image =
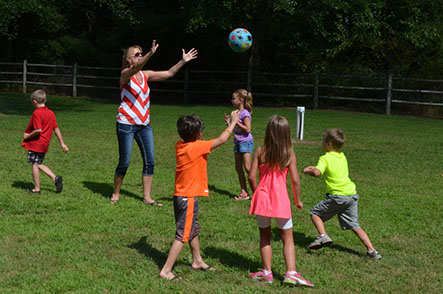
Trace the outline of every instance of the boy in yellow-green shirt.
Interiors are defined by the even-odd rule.
[[[303,169],[303,173],[312,176],[318,177],[324,175],[326,186],[326,198],[319,202],[310,212],[311,219],[319,234],[317,238],[307,247],[312,250],[332,245],[333,241],[328,235],[325,230],[324,223],[337,214],[341,228],[344,230],[352,230],[359,238],[366,247],[368,252],[366,256],[376,260],[381,259],[381,255],[373,246],[367,234],[359,225],[359,218],[357,205],[359,197],[357,193],[355,184],[350,180],[347,160],[345,156],[340,150],[344,143],[344,135],[342,131],[338,129],[327,129],[323,135],[323,149],[327,153],[320,157],[316,166],[309,166]]]

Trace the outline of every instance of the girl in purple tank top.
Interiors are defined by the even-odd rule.
[[[253,149],[253,138],[251,132],[252,97],[252,93],[244,89],[237,89],[232,95],[231,104],[239,110],[239,120],[233,132],[234,134],[234,145],[235,165],[241,189],[239,196],[235,196],[235,200],[249,200],[249,194],[247,190],[247,186],[244,171],[245,171],[249,174],[251,163],[251,157]],[[227,125],[231,117],[225,114],[225,121]]]

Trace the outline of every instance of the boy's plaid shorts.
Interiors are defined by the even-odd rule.
[[[45,153],[36,152],[28,150],[28,157],[27,155],[28,163],[31,164],[35,164],[39,165],[42,164],[43,161],[45,156]]]

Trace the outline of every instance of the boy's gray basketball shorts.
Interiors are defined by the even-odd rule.
[[[175,239],[183,243],[190,241],[195,237],[199,235],[200,228],[197,216],[198,214],[198,197],[187,197],[173,196],[174,212],[176,224],[176,237]]]
[[[310,212],[311,215],[317,215],[325,222],[337,214],[341,228],[344,230],[355,229],[360,228],[359,223],[358,206],[357,206],[359,197],[357,193],[349,196],[326,194],[326,198],[319,202]]]

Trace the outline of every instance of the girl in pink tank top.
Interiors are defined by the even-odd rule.
[[[252,279],[263,282],[272,283],[273,279],[272,270],[271,225],[271,218],[276,218],[284,248],[284,257],[286,265],[286,274],[283,282],[288,285],[295,286],[313,286],[313,284],[305,279],[296,271],[295,260],[295,249],[293,239],[291,207],[286,181],[289,172],[296,205],[298,209],[303,209],[303,204],[300,199],[300,182],[296,164],[296,157],[292,147],[289,122],[283,117],[274,114],[269,120],[265,134],[264,145],[256,149],[249,174],[249,183],[253,194],[249,214],[256,215],[260,233],[260,248],[263,264],[263,270],[249,274]],[[257,170],[259,170],[259,182],[258,187],[256,179]]]

